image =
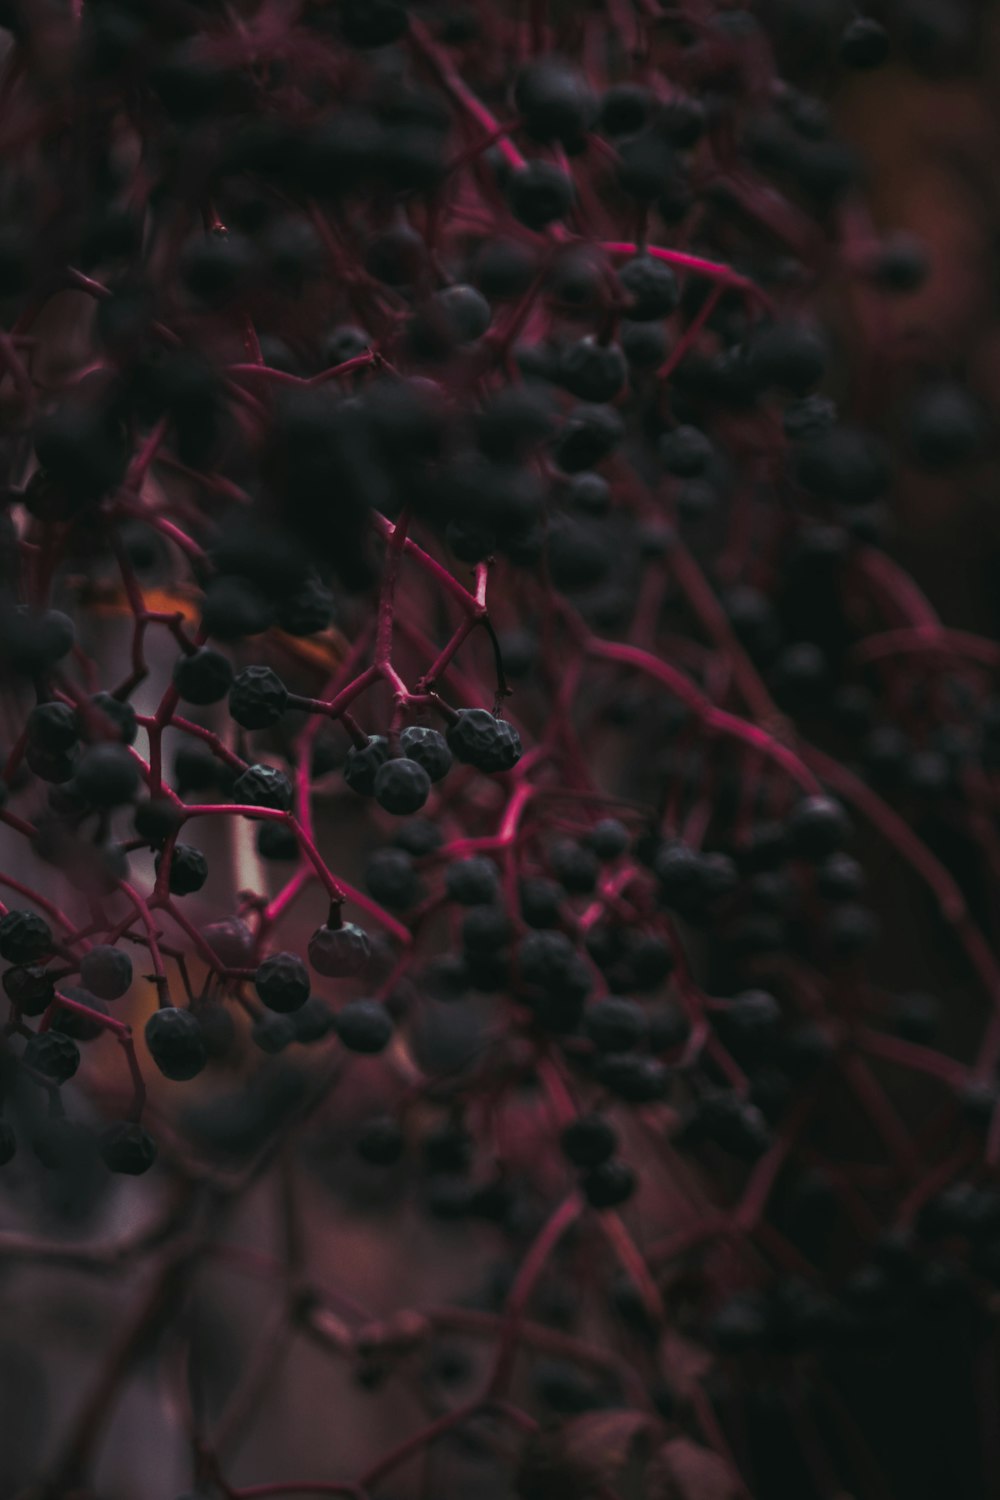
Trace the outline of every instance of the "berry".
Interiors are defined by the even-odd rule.
[[[371,958],[371,945],[367,934],[363,929],[352,923],[345,923],[338,927],[323,925],[315,931],[309,941],[308,952],[309,962],[317,973],[333,978],[356,977],[363,974]]]
[[[58,1084],[66,1082],[76,1073],[80,1062],[80,1052],[74,1040],[61,1031],[51,1029],[32,1036],[26,1045],[23,1058],[24,1064]]]
[[[633,1048],[643,1039],[646,1030],[645,1017],[642,1007],[634,1001],[619,996],[609,996],[593,1002],[585,1012],[583,1026],[586,1034],[599,1052],[607,1053],[624,1052]]]
[[[787,821],[787,830],[792,852],[798,857],[813,861],[822,860],[842,849],[851,835],[851,826],[843,807],[832,798],[818,795],[804,799],[794,808]]]
[[[51,930],[45,919],[33,912],[22,910],[10,910],[0,921],[0,956],[14,964],[31,964],[50,955],[53,948],[53,939]]]
[[[806,490],[820,499],[848,506],[864,506],[883,498],[889,486],[891,475],[888,459],[880,442],[862,430],[844,425],[835,425],[803,442],[797,451],[796,476]]]
[[[601,1056],[596,1072],[600,1083],[617,1097],[630,1104],[638,1105],[656,1102],[666,1097],[669,1083],[669,1074],[664,1064],[655,1058],[632,1052],[616,1052]]]
[[[133,811],[133,824],[136,834],[147,842],[153,848],[161,847],[172,834],[176,833],[181,823],[181,814],[177,807],[165,798],[146,800],[138,804]]]
[[[278,862],[295,862],[299,856],[299,845],[297,836],[294,830],[282,823],[271,821],[261,822],[258,829],[256,843],[258,852],[263,859]]]
[[[597,403],[610,402],[620,391],[627,380],[627,366],[621,347],[612,343],[603,344],[589,336],[580,340],[564,352],[559,367],[560,383],[580,400]]]
[[[390,910],[400,911],[408,909],[419,899],[420,887],[413,865],[412,857],[403,849],[386,848],[375,852],[368,860],[365,871],[365,881],[369,891],[374,898]]]
[[[307,637],[323,631],[330,625],[333,612],[333,596],[317,577],[309,577],[297,589],[282,600],[277,611],[276,622],[281,629],[296,637]]]
[[[390,754],[388,740],[383,736],[370,736],[365,746],[352,746],[347,753],[343,768],[344,778],[350,788],[361,795],[370,796],[374,793],[376,776],[383,765],[388,761]]]
[[[519,892],[522,918],[527,925],[534,928],[551,928],[559,925],[564,891],[559,884],[545,877],[527,877],[520,882]]]
[[[400,747],[404,755],[421,766],[432,782],[440,781],[450,769],[453,763],[452,753],[444,736],[438,731],[423,726],[413,725],[404,729],[400,735]]]
[[[399,816],[411,815],[423,807],[430,792],[431,780],[426,770],[416,760],[405,757],[389,759],[379,767],[374,779],[373,790],[375,799],[384,810]]]
[[[511,209],[517,219],[531,229],[540,230],[566,215],[573,204],[574,192],[572,180],[563,170],[550,161],[534,160],[512,173],[505,187]]]
[[[594,851],[570,839],[562,839],[553,844],[548,851],[548,861],[553,874],[567,893],[587,895],[595,889],[599,874],[599,859]]]
[[[777,387],[795,396],[806,396],[823,376],[826,360],[826,346],[816,332],[801,324],[780,323],[767,326],[755,334],[749,345],[749,359],[756,378],[762,385]]]
[[[251,1036],[254,1043],[260,1050],[270,1055],[275,1055],[291,1045],[296,1038],[295,1023],[290,1015],[266,1014],[255,1021],[251,1029]]]
[[[637,1186],[636,1174],[628,1164],[618,1159],[613,1159],[587,1169],[581,1180],[581,1187],[590,1206],[599,1210],[606,1210],[619,1206],[632,1196]]]
[[[473,906],[492,903],[496,899],[499,888],[499,873],[494,862],[485,856],[471,856],[451,863],[445,873],[445,890],[449,899],[465,906]]]
[[[213,579],[206,589],[202,609],[202,623],[206,633],[222,641],[233,642],[259,634],[268,629],[273,617],[272,607],[260,589],[249,579],[221,574]]]
[[[204,854],[193,846],[181,843],[175,843],[170,857],[168,887],[171,893],[180,896],[191,894],[203,888],[208,875],[208,865]],[[155,860],[155,868],[158,873],[163,855],[157,854]]]
[[[207,1060],[207,1056],[201,1029],[196,1017],[191,1011],[169,1006],[155,1011],[146,1023],[145,1040],[154,1062],[164,1076],[175,1081],[188,1081],[202,1071]]]
[[[560,1136],[560,1147],[567,1158],[573,1165],[583,1168],[598,1166],[609,1160],[614,1154],[618,1146],[617,1132],[605,1116],[598,1114],[588,1114],[580,1116],[564,1128]]]
[[[254,984],[261,1001],[271,1010],[284,1015],[300,1008],[309,997],[310,987],[308,972],[304,963],[296,954],[280,952],[267,957],[258,967],[254,976]]]
[[[244,668],[235,678],[229,691],[229,711],[232,718],[245,729],[256,730],[270,727],[282,718],[288,703],[288,691],[277,675],[269,667],[257,665]]]
[[[698,1110],[698,1123],[703,1131],[716,1145],[742,1160],[753,1161],[762,1156],[770,1143],[770,1134],[764,1116],[756,1106],[741,1099],[732,1093],[719,1091],[704,1098]]]
[[[81,960],[80,971],[81,982],[88,991],[102,999],[111,1001],[121,998],[128,990],[133,980],[133,967],[131,957],[119,948],[103,944],[92,947]]]
[[[387,1167],[395,1164],[403,1154],[405,1142],[401,1128],[395,1119],[388,1115],[374,1118],[365,1123],[355,1143],[355,1149],[359,1157],[369,1165]]]
[[[930,472],[945,473],[954,469],[973,456],[981,444],[984,428],[982,413],[964,389],[956,384],[940,383],[921,390],[911,405],[908,415],[908,436],[910,449],[916,462]]]
[[[592,468],[616,449],[623,440],[625,430],[623,420],[617,411],[605,405],[581,404],[571,410],[556,439],[554,455],[556,463],[565,473],[572,474]]]
[[[124,746],[108,742],[89,746],[81,756],[75,769],[74,788],[85,801],[98,808],[112,808],[133,800],[139,788],[139,774],[137,765]]]
[[[4,972],[2,981],[4,990],[12,1005],[26,1016],[32,1017],[41,1015],[55,998],[54,980],[46,969],[33,965],[15,965]]]
[[[51,755],[65,755],[74,750],[79,742],[80,732],[76,711],[68,705],[57,701],[36,705],[29,713],[26,726],[29,745],[40,749]]]
[[[542,57],[530,62],[522,68],[515,83],[514,100],[527,134],[543,145],[556,140],[569,149],[579,144],[583,136],[592,123],[596,113],[596,102],[583,75],[560,58]]]
[[[483,708],[461,709],[447,731],[447,742],[455,756],[461,761],[487,773],[497,773],[511,770],[520,758],[522,752],[520,738],[516,729],[507,721],[495,717]]]
[[[253,764],[238,776],[233,784],[232,795],[235,803],[255,807],[268,808],[284,812],[291,810],[293,796],[291,783],[286,775],[278,769],[260,764]]]
[[[840,37],[840,56],[845,65],[860,70],[874,69],[884,64],[889,55],[889,41],[884,27],[873,19],[859,16],[850,21]]]
[[[634,323],[661,320],[671,315],[679,303],[680,295],[676,275],[669,265],[650,256],[637,256],[623,265],[618,272],[618,279],[629,300],[626,314]]]
[[[334,1029],[335,1020],[333,1012],[324,1000],[317,996],[310,996],[303,1006],[296,1011],[292,1020],[295,1038],[300,1044],[311,1045],[326,1038]]]
[[[390,1017],[384,1006],[372,999],[358,999],[348,1002],[337,1014],[335,1026],[339,1039],[348,1050],[363,1054],[376,1054],[382,1052],[391,1040],[393,1029]]]
[[[420,858],[428,855],[440,848],[443,842],[443,836],[439,826],[429,819],[412,818],[397,826],[393,839],[393,844],[415,858]]]
[[[668,472],[679,477],[688,478],[699,476],[704,472],[713,456],[712,444],[701,430],[692,426],[679,426],[660,438],[659,449],[661,461]]]
[[[505,947],[511,937],[511,925],[509,917],[502,907],[494,904],[472,906],[462,920],[461,928],[463,947],[467,955],[490,955]]]
[[[138,1123],[123,1121],[107,1127],[99,1136],[99,1149],[102,1160],[110,1171],[133,1176],[145,1173],[154,1163],[157,1153],[155,1141],[148,1131]]]

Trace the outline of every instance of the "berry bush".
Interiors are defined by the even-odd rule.
[[[836,135],[826,98],[930,34],[934,6],[635,0],[1,0],[0,155],[0,955],[7,1008],[0,1052],[0,1256],[10,1333],[0,1334],[4,1493],[30,1500],[516,1495],[521,1500],[879,1500],[995,1496],[1000,1268],[1000,643],[945,623],[905,566],[902,496],[916,482],[956,496],[991,456],[986,394],[899,314],[930,271],[921,242],[872,216],[863,161]]]

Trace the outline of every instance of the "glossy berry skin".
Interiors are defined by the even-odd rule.
[[[48,956],[52,952],[53,944],[52,933],[48,923],[36,913],[24,910],[10,910],[0,921],[0,956],[14,964],[30,964]]]
[[[297,955],[285,951],[268,956],[258,967],[254,977],[254,983],[258,996],[269,1009],[281,1014],[287,1014],[300,1008],[309,997],[310,983],[306,966]]]
[[[581,1180],[581,1187],[590,1206],[599,1210],[607,1210],[620,1206],[632,1196],[637,1186],[637,1179],[634,1170],[625,1162],[615,1158],[585,1170]]]
[[[412,725],[405,728],[400,735],[400,747],[404,755],[422,766],[432,782],[438,782],[448,773],[453,763],[453,755],[444,736],[438,731],[424,726]]]
[[[420,810],[426,802],[431,788],[431,780],[425,769],[415,760],[405,757],[397,757],[388,760],[379,768],[374,779],[373,792],[376,802],[386,811],[399,816],[409,816]]]
[[[81,982],[86,989],[99,998],[111,1001],[121,998],[127,991],[132,983],[133,973],[132,961],[128,954],[116,947],[100,944],[90,949],[81,960],[80,973]]]
[[[354,923],[344,923],[338,927],[324,925],[317,929],[309,940],[308,953],[309,962],[316,972],[326,977],[339,978],[356,977],[364,973],[371,957],[371,946],[367,933]]]
[[[104,1164],[111,1172],[133,1176],[142,1175],[153,1165],[157,1154],[156,1144],[152,1136],[142,1125],[134,1122],[122,1121],[107,1127],[99,1138],[99,1151]]]
[[[191,845],[175,843],[170,858],[168,888],[172,894],[181,896],[194,893],[202,888],[208,876],[208,863],[203,853]],[[156,855],[155,868],[159,872],[162,856]]]
[[[365,746],[352,746],[345,759],[343,769],[344,780],[350,788],[361,795],[370,796],[374,793],[375,780],[379,770],[389,759],[390,751],[387,739],[383,736],[370,736]]]
[[[171,1006],[158,1009],[147,1021],[145,1032],[146,1043],[155,1064],[163,1075],[175,1081],[188,1081],[201,1072],[208,1058],[198,1021],[192,1012]]]
[[[58,1084],[68,1081],[77,1071],[80,1061],[79,1049],[71,1038],[53,1029],[32,1036],[25,1047],[24,1064]]]
[[[258,665],[245,668],[235,677],[229,692],[229,711],[232,718],[245,729],[256,730],[270,727],[279,721],[284,714],[288,703],[288,691],[275,672],[268,667]]]
[[[393,1030],[392,1022],[386,1009],[379,1002],[369,999],[359,999],[348,1002],[338,1013],[336,1019],[336,1032],[341,1042],[349,1051],[371,1055],[381,1053],[388,1046]]]
[[[5,1120],[0,1119],[0,1167],[7,1165],[15,1156],[17,1148],[17,1139],[11,1125]]]
[[[507,721],[495,717],[485,709],[472,708],[461,710],[447,732],[447,741],[457,759],[487,773],[498,773],[511,770],[520,758],[522,751],[520,738],[516,729]]]
[[[787,821],[787,830],[792,851],[797,857],[813,861],[825,859],[841,850],[849,838],[851,830],[850,823],[840,803],[829,797],[818,795],[803,800],[794,808]]]
[[[564,1128],[560,1136],[560,1145],[563,1153],[572,1164],[578,1167],[587,1168],[598,1166],[612,1158],[618,1146],[618,1134],[604,1115],[592,1114],[581,1115]]]
[[[260,764],[253,764],[236,778],[232,790],[234,803],[255,807],[269,808],[284,812],[289,811],[292,805],[292,786],[286,774],[275,768]]]
[[[210,706],[225,697],[233,680],[233,669],[229,658],[222,653],[210,647],[201,647],[190,654],[179,656],[174,665],[172,677],[174,685],[182,700],[200,706]]]
[[[840,57],[847,66],[860,70],[869,70],[882,66],[889,57],[889,41],[885,28],[873,19],[860,16],[853,19],[844,30],[840,43]]]

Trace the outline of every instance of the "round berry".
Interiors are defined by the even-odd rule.
[[[110,742],[89,746],[83,753],[75,769],[74,787],[85,801],[98,808],[112,808],[132,800],[139,788],[139,774],[137,765],[124,746]]]
[[[787,829],[793,853],[801,858],[814,861],[822,860],[842,849],[851,835],[851,825],[841,804],[833,799],[822,795],[804,798],[793,810],[787,821]]]
[[[411,855],[406,850],[395,848],[385,848],[374,852],[368,861],[365,870],[365,882],[370,893],[375,899],[390,910],[403,911],[414,905],[419,898],[420,885],[415,872]]]
[[[449,771],[453,763],[452,753],[444,736],[438,731],[424,726],[412,725],[404,729],[400,736],[400,747],[404,755],[419,764],[426,772],[432,782],[440,781]]]
[[[566,172],[552,162],[536,159],[513,172],[507,181],[506,190],[511,209],[517,219],[531,229],[540,230],[568,213],[574,201],[574,190],[572,180]]]
[[[176,805],[165,798],[155,798],[139,803],[135,808],[133,814],[133,824],[136,834],[144,840],[152,848],[162,847],[170,836],[179,829],[181,821],[181,815]]]
[[[370,999],[359,999],[348,1002],[336,1016],[336,1031],[341,1042],[350,1051],[365,1054],[377,1054],[385,1049],[392,1037],[393,1027],[388,1011],[377,1001]]]
[[[584,76],[562,59],[542,56],[527,63],[521,70],[515,83],[514,100],[527,134],[543,145],[557,140],[569,149],[579,143],[595,118],[598,107]]]
[[[584,1031],[599,1051],[608,1053],[629,1051],[643,1039],[646,1029],[643,1008],[634,1001],[618,996],[608,996],[592,1003],[584,1014]]]
[[[375,799],[385,811],[401,816],[411,815],[424,806],[431,789],[431,780],[426,770],[416,760],[405,757],[396,757],[385,762],[376,773],[373,789]]]
[[[491,903],[496,899],[499,887],[499,872],[494,862],[485,856],[472,856],[452,862],[445,872],[445,890],[449,899],[462,905],[473,906]]]
[[[148,1131],[138,1122],[120,1121],[106,1128],[99,1137],[99,1152],[106,1166],[112,1172],[135,1176],[144,1174],[154,1163],[157,1153],[155,1141]]]
[[[292,1023],[296,1040],[302,1045],[311,1045],[326,1038],[333,1031],[335,1024],[334,1012],[320,996],[310,996],[303,1006],[297,1010],[292,1018]]]
[[[404,1148],[404,1137],[398,1122],[390,1116],[385,1115],[369,1120],[363,1126],[355,1144],[355,1149],[359,1157],[368,1164],[376,1166],[391,1166],[401,1158]]]
[[[371,946],[367,933],[360,927],[352,923],[344,923],[338,927],[324,925],[317,929],[309,940],[308,951],[309,961],[315,971],[323,976],[335,978],[356,977],[363,974],[371,958]]]
[[[677,308],[680,296],[676,275],[669,265],[650,256],[637,256],[623,265],[618,273],[619,282],[629,299],[627,315],[633,322],[646,322],[667,318]]]
[[[483,708],[461,709],[447,731],[447,741],[455,756],[461,761],[487,773],[498,773],[511,770],[520,758],[522,751],[520,738],[516,729],[507,721],[496,717]]]
[[[251,1037],[257,1047],[262,1051],[273,1056],[286,1049],[296,1038],[295,1025],[290,1015],[266,1014],[255,1021],[251,1029]]]
[[[309,997],[310,986],[307,968],[297,955],[285,951],[268,956],[258,967],[253,980],[260,1000],[271,1010],[284,1015],[300,1008]]]
[[[0,921],[0,956],[14,964],[30,964],[49,955],[53,948],[53,939],[51,930],[44,918],[34,912],[14,909],[8,912]]]
[[[166,1077],[176,1081],[188,1081],[202,1071],[208,1060],[199,1022],[191,1011],[169,1006],[154,1012],[147,1022],[145,1030],[146,1043],[155,1064]]]
[[[258,829],[256,843],[258,852],[263,859],[278,862],[295,862],[299,856],[299,843],[295,831],[283,823],[269,820],[261,823]]]
[[[168,887],[172,894],[181,896],[194,893],[202,888],[208,876],[208,865],[204,854],[193,846],[182,843],[175,843],[171,854],[169,868]],[[157,854],[155,860],[155,868],[158,873],[163,855]]]
[[[232,718],[245,729],[254,730],[267,728],[278,722],[284,714],[288,703],[288,692],[278,676],[268,666],[257,665],[244,668],[235,678],[229,691],[229,711]]]
[[[14,965],[3,973],[3,988],[14,1007],[29,1017],[40,1016],[55,999],[54,979],[46,969],[33,965]]]
[[[92,695],[90,701],[99,714],[109,721],[121,743],[131,745],[135,742],[138,732],[138,723],[135,709],[130,702],[117,698],[104,690]]]
[[[277,614],[277,623],[281,629],[296,637],[307,637],[323,631],[330,625],[333,612],[333,595],[318,578],[310,577],[301,584],[294,593],[287,596],[280,603]]]
[[[237,777],[232,788],[234,803],[255,807],[268,808],[284,812],[290,811],[293,795],[291,784],[287,775],[278,769],[261,764],[253,764]]]
[[[49,702],[36,705],[28,715],[26,727],[29,745],[36,747],[52,755],[68,755],[79,743],[80,731],[77,713],[70,705],[59,702]]]
[[[620,346],[613,343],[602,344],[593,336],[586,336],[564,352],[559,367],[560,383],[580,400],[596,403],[609,403],[621,390],[627,380],[627,365]]]
[[[130,956],[117,947],[103,944],[92,947],[84,956],[79,970],[82,985],[94,995],[102,999],[111,1001],[122,997],[131,986],[133,975],[133,966]]]
[[[175,662],[172,675],[173,683],[182,700],[200,706],[206,706],[216,703],[225,697],[233,680],[233,669],[229,658],[213,648],[201,647],[190,654],[182,655]]]
[[[388,761],[390,753],[388,741],[385,736],[370,736],[365,746],[352,746],[345,758],[343,769],[344,778],[350,788],[361,795],[370,796],[374,793],[375,780],[379,770]]]
[[[56,1030],[49,1030],[32,1036],[26,1045],[23,1058],[25,1065],[61,1085],[75,1075],[80,1063],[80,1053],[76,1043],[71,1038]]]
[[[636,1174],[628,1164],[618,1159],[612,1159],[586,1170],[581,1180],[581,1186],[588,1203],[595,1209],[606,1210],[619,1206],[632,1196],[637,1186]]]
[[[847,66],[860,70],[869,70],[882,66],[889,56],[889,41],[885,28],[873,18],[858,16],[850,21],[842,34],[840,42],[840,57]]]
[[[600,861],[609,861],[617,858],[627,850],[629,842],[628,830],[623,823],[616,819],[610,818],[599,821],[587,834],[587,842]]]
[[[564,1128],[560,1137],[560,1146],[566,1157],[573,1165],[584,1168],[598,1166],[612,1158],[618,1146],[618,1134],[605,1116],[594,1113],[581,1115]]]

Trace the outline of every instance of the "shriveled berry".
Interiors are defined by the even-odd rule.
[[[382,735],[369,736],[366,746],[352,746],[344,760],[343,775],[348,786],[361,795],[370,796],[374,793],[375,781],[378,771],[388,761],[390,754],[388,740]]]
[[[156,1143],[148,1131],[138,1122],[120,1121],[106,1128],[99,1137],[99,1152],[107,1168],[112,1172],[135,1176],[144,1174],[154,1163],[157,1153]]]
[[[397,757],[388,760],[380,766],[375,776],[373,790],[375,799],[384,810],[400,816],[412,815],[425,805],[431,788],[431,780],[426,770],[416,760],[405,757]]]
[[[357,999],[347,1003],[337,1014],[336,1023],[337,1036],[348,1050],[364,1054],[376,1054],[382,1052],[391,1040],[393,1029],[392,1022],[384,1006],[372,999]]]
[[[508,721],[494,717],[487,709],[473,708],[460,710],[447,732],[447,741],[454,754],[459,760],[487,773],[498,773],[512,769],[520,758],[522,751],[520,738],[516,729]]]
[[[308,951],[309,962],[317,973],[333,978],[354,977],[363,974],[371,958],[371,946],[367,933],[354,923],[344,923],[338,927],[324,925],[317,929],[309,940]]]
[[[32,1017],[41,1015],[55,998],[54,981],[49,971],[35,965],[19,965],[11,967],[4,972],[2,981],[4,990],[12,1005],[26,1016]]]
[[[309,577],[296,590],[285,597],[279,605],[276,620],[278,626],[289,634],[298,637],[307,637],[323,631],[330,625],[333,612],[333,597],[330,591],[318,578]]]
[[[232,718],[244,728],[252,730],[267,728],[278,722],[284,714],[288,703],[288,691],[276,673],[267,666],[255,665],[243,669],[235,678],[229,691],[229,711]]]
[[[304,963],[297,955],[287,952],[279,952],[268,957],[259,965],[254,976],[254,983],[258,996],[269,1009],[282,1014],[287,1014],[300,1008],[309,997],[310,987],[308,972]]]
[[[155,1011],[147,1022],[145,1030],[146,1043],[155,1064],[166,1077],[176,1081],[188,1081],[202,1071],[207,1060],[207,1056],[201,1029],[196,1016],[191,1011],[169,1006]]]
[[[81,982],[91,993],[105,1000],[115,1000],[124,995],[132,984],[133,968],[131,957],[119,948],[105,944],[100,944],[90,948],[81,961],[80,972]]]
[[[31,911],[16,909],[8,912],[0,921],[0,956],[13,964],[29,964],[46,957],[52,952],[53,940],[51,929],[44,918]]]
[[[26,1045],[23,1058],[25,1065],[58,1084],[62,1084],[75,1075],[80,1063],[80,1050],[71,1038],[58,1031],[51,1029],[32,1036]]]
[[[202,888],[208,876],[208,865],[204,853],[193,846],[181,843],[175,843],[170,858],[168,885],[170,893],[181,896],[194,893]],[[159,871],[163,855],[157,854],[154,867]]]
[[[288,812],[292,805],[292,786],[286,774],[275,768],[261,764],[253,764],[237,777],[232,789],[234,803]]]
[[[400,733],[400,747],[404,755],[422,766],[432,782],[440,781],[450,769],[453,763],[453,757],[446,738],[438,731],[424,726],[412,725],[407,727]]]

